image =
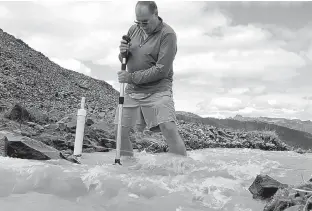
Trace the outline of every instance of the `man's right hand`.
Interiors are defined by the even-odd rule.
[[[121,43],[119,47],[120,51],[120,53],[124,53],[129,50],[130,43],[126,43],[128,42],[124,40],[121,40]]]

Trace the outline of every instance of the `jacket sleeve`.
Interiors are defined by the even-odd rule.
[[[169,33],[165,34],[161,41],[160,48],[158,56],[158,59],[155,65],[148,69],[140,70],[131,73],[131,83],[136,84],[141,84],[159,80],[164,78],[168,76],[169,71],[172,66],[177,50],[177,41],[176,34],[174,33]]]

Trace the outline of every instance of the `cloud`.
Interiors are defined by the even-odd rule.
[[[89,76],[91,75],[91,69],[87,67],[78,60],[72,59],[67,59],[51,58],[51,62],[52,61],[61,66],[64,68],[72,70]]]
[[[219,97],[211,99],[209,103],[206,101],[197,104],[199,110],[202,112],[213,111],[224,111],[222,110],[231,111],[235,111],[241,108],[243,108],[243,103],[240,99],[231,97]]]
[[[6,18],[10,13],[9,9],[4,6],[1,6],[0,4],[0,18]]]
[[[306,56],[307,54],[307,56],[312,62],[312,44],[309,50],[308,49]]]

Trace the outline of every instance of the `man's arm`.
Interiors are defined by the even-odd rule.
[[[161,42],[160,49],[158,56],[158,60],[156,64],[152,67],[148,69],[136,71],[132,73],[131,74],[131,83],[137,84],[141,84],[159,80],[168,76],[169,71],[172,64],[175,56],[176,54],[177,46],[176,48],[177,40],[176,35],[173,33],[170,33],[166,34]]]

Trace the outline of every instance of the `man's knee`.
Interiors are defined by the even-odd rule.
[[[176,125],[174,121],[169,121],[171,122],[167,122],[161,123],[160,122],[159,127],[161,131],[162,132],[166,132],[164,133],[171,132],[176,132]]]

